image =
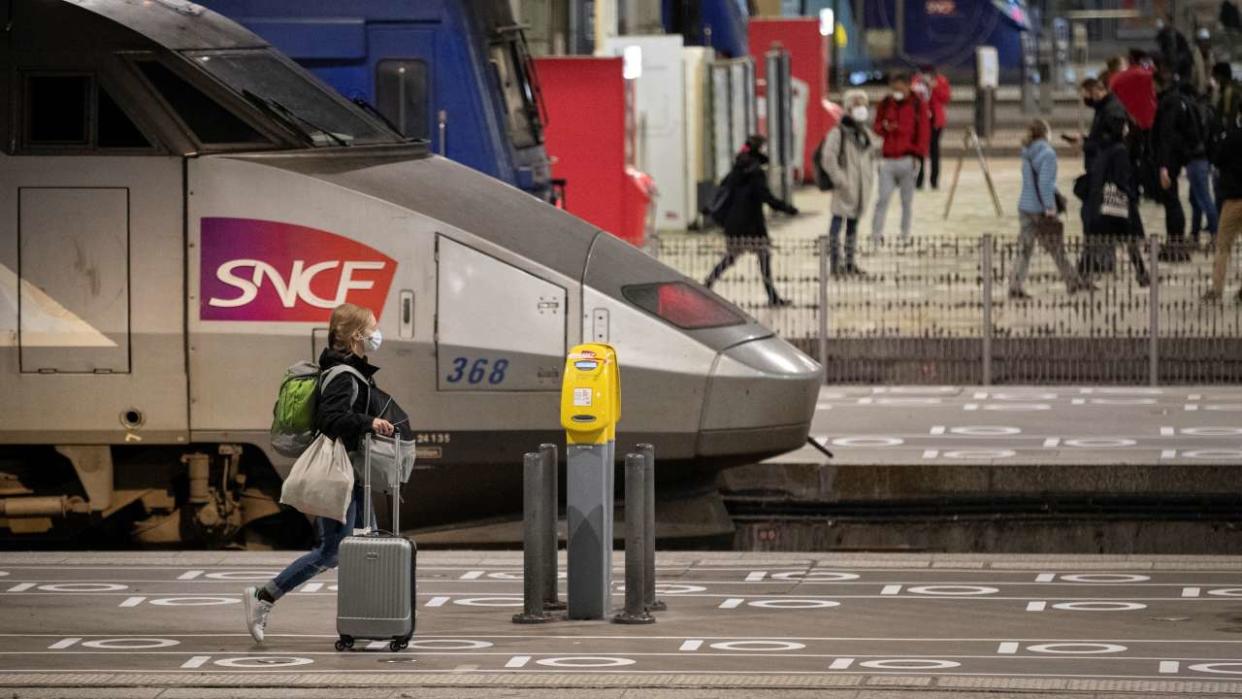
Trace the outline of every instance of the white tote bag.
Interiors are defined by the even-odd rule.
[[[280,502],[295,508],[304,514],[324,517],[345,523],[354,485],[354,473],[346,450],[341,442],[320,434],[297,460],[283,485]]]

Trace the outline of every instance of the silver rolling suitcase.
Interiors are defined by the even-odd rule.
[[[392,534],[373,531],[367,534],[346,537],[340,545],[339,554],[337,627],[339,638],[334,647],[339,651],[352,648],[356,640],[389,640],[389,649],[395,652],[406,648],[414,632],[416,548],[413,542],[399,535],[400,482],[393,485]],[[371,435],[367,435],[364,444],[364,523],[371,523]]]

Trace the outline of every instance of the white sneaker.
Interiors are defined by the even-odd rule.
[[[273,603],[258,598],[258,587],[252,586],[245,589],[243,599],[248,631],[255,641],[261,644],[264,640],[265,629]]]

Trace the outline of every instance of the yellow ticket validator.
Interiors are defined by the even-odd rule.
[[[620,383],[616,352],[610,345],[598,343],[573,346],[567,357],[563,379],[561,403],[561,423],[567,434],[567,444],[604,444],[615,440],[617,423],[620,419]]]

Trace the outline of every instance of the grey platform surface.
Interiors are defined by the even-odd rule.
[[[284,553],[0,553],[0,696],[248,697],[551,696],[633,697],[800,696],[863,698],[993,696],[1242,696],[1242,557],[1002,556],[714,553],[661,553],[657,559],[660,594],[670,607],[653,626],[623,626],[600,622],[563,622],[517,627],[509,618],[521,606],[520,553],[432,552],[419,557],[416,641],[402,654],[365,646],[351,653],[334,652],[335,577],[326,573],[285,598],[276,608],[265,645],[255,646],[242,627],[241,587],[267,578],[298,554]]]
[[[1032,465],[1242,465],[1242,387],[1107,387],[941,386],[843,387],[825,386],[821,391],[811,434],[833,451],[835,464],[911,465],[962,464]],[[820,453],[808,447],[776,458],[767,463],[808,463],[827,462]]]

